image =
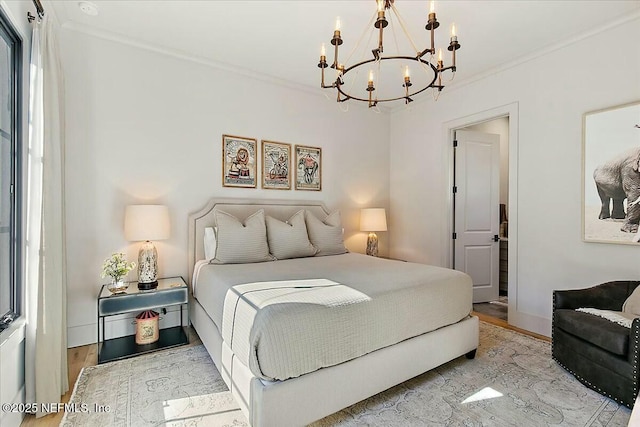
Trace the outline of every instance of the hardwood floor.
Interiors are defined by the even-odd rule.
[[[68,365],[69,369],[68,374],[70,389],[65,395],[61,397],[60,403],[67,403],[71,396],[74,385],[81,371],[84,367],[95,366],[97,363],[97,344],[83,346],[68,349]],[[63,411],[36,419],[34,415],[27,415],[21,424],[21,427],[58,427],[63,417]],[[491,324],[512,330],[550,342],[550,338],[523,330],[510,325],[505,321],[480,313],[472,312],[481,320]],[[194,329],[189,327],[189,345],[200,345],[201,341]]]
[[[67,350],[68,366],[68,376],[70,389],[60,400],[61,403],[67,403],[72,395],[73,387],[81,371],[86,366],[93,366],[97,364],[97,348],[96,344],[79,347],[71,348]],[[52,414],[37,419],[35,415],[27,414],[21,423],[21,427],[29,427],[33,426],[44,427],[57,427],[60,423],[63,416],[63,412]]]
[[[507,321],[508,317],[508,296],[500,296],[498,300],[488,302],[480,303],[474,303],[472,310],[478,313],[481,313]]]
[[[83,368],[97,365],[97,344],[91,344],[85,346],[77,347],[68,349],[68,376],[70,389],[60,400],[61,403],[67,403],[71,396],[75,383]],[[30,414],[26,415],[21,424],[21,427],[50,427],[58,427],[62,419],[64,413],[60,412],[39,418]],[[200,345],[201,341],[194,329],[189,326],[189,346]]]
[[[498,326],[521,333],[539,339],[549,342],[551,342],[551,338],[538,334],[518,328],[507,323],[507,321],[500,319],[481,313],[473,311],[475,312],[471,312],[478,317],[481,321]]]

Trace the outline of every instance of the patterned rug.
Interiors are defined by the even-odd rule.
[[[383,392],[314,423],[313,427],[336,426],[517,426],[523,427],[556,426],[627,426],[631,411],[585,387],[551,360],[550,343],[480,322],[480,346],[474,361],[462,357]],[[171,350],[83,369],[70,401],[88,409],[66,413],[60,426],[247,426],[246,421],[202,345]],[[109,412],[99,410],[108,407]]]

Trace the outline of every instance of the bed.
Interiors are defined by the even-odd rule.
[[[189,282],[191,289],[190,320],[232,393],[252,426],[302,426],[324,417],[460,356],[473,357],[478,344],[478,319],[471,315],[471,281],[464,273],[442,268],[375,258],[351,253],[288,259],[242,264],[219,264],[203,262],[205,227],[215,227],[221,210],[243,221],[259,210],[264,210],[264,215],[284,222],[300,211],[322,220],[331,214],[321,202],[213,199],[202,209],[189,216]]]

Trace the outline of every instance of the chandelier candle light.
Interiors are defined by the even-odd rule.
[[[434,0],[430,2],[430,10],[425,28],[430,34],[430,47],[419,50],[407,31],[403,20],[394,4],[394,0],[376,0],[377,8],[373,18],[373,31],[378,33],[378,42],[376,47],[371,50],[372,58],[364,59],[365,49],[361,61],[349,66],[339,62],[339,48],[343,43],[340,17],[336,21],[336,26],[330,43],[334,46],[334,60],[330,66],[327,61],[326,48],[322,43],[318,66],[321,70],[321,87],[337,90],[337,102],[343,102],[351,99],[366,102],[371,109],[381,102],[404,100],[406,104],[413,101],[412,97],[430,88],[434,89],[435,99],[444,87],[442,83],[442,73],[448,70],[452,70],[452,79],[456,71],[456,52],[461,46],[458,41],[455,24],[451,25],[451,36],[447,50],[452,52],[452,65],[445,67],[442,57],[442,49],[438,49],[437,61],[433,62],[436,54],[435,41],[435,31],[440,25],[436,16]],[[406,55],[384,55],[384,30],[392,22],[397,21],[416,54]],[[405,89],[378,95],[381,90],[376,91],[376,81],[380,85],[382,71],[381,66],[384,61],[396,61],[401,63],[398,86]],[[366,87],[363,88],[368,94],[359,91],[357,87],[359,70],[368,66],[369,72]],[[422,69],[427,77],[421,77],[419,85],[411,81],[410,64],[416,69]],[[330,84],[325,84],[325,70],[328,66],[336,71],[336,79]],[[362,49],[360,45],[367,31],[365,27],[365,31],[348,58],[347,63],[353,54]],[[346,78],[349,72],[352,77],[349,83]],[[377,69],[377,81],[374,72],[373,68]],[[398,40],[394,42],[398,49]],[[389,21],[386,14],[389,10]],[[395,16],[392,21],[391,16]]]

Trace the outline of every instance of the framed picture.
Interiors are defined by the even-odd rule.
[[[638,224],[640,220],[640,101],[632,103],[583,114],[583,174],[582,178],[583,198],[582,224],[584,241],[623,244],[639,244]]]
[[[240,137],[228,135],[223,135],[222,140],[222,162],[223,186],[228,187],[256,188],[256,163],[257,141],[256,139]]]
[[[304,190],[321,191],[322,173],[321,148],[298,145],[295,145],[295,152],[296,178],[295,186],[296,190]]]
[[[262,189],[274,189],[289,190],[291,186],[290,163],[291,165],[291,144],[262,140]]]

